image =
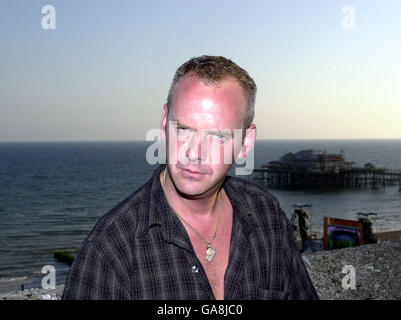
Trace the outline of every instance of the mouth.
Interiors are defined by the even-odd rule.
[[[189,169],[180,168],[178,167],[181,171],[184,176],[192,178],[200,178],[206,175],[208,173],[198,171],[194,171]]]

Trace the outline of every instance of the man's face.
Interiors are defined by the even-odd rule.
[[[195,77],[186,75],[179,82],[175,89],[173,96],[173,106],[167,118],[167,106],[165,106],[162,119],[162,126],[167,142],[168,172],[176,188],[179,192],[188,196],[200,196],[214,192],[230,168],[235,157],[234,153],[234,129],[242,129],[247,103],[241,87],[235,80],[230,78],[222,81],[217,86],[207,85]],[[172,125],[172,121],[176,121],[176,128]],[[241,139],[235,142],[241,144]],[[226,160],[231,157],[231,161]]]

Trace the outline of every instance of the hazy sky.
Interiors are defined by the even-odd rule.
[[[171,0],[149,1],[0,0],[0,141],[144,140],[148,130],[159,126],[162,108],[174,73],[178,66],[191,57],[205,54],[222,55],[233,60],[248,71],[258,85],[255,122],[258,127],[258,139],[286,139],[401,138],[401,1],[355,0],[341,1],[331,0],[301,1]],[[56,11],[56,29],[42,29],[42,8],[46,5],[53,5]]]

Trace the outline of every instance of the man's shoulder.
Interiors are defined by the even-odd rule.
[[[232,187],[241,192],[246,196],[252,198],[259,198],[264,199],[270,201],[278,202],[277,198],[269,191],[266,187],[256,183],[248,179],[241,178],[230,176],[228,176],[227,179],[228,182]]]
[[[230,176],[227,180],[228,185],[232,188],[231,192],[231,196],[236,198],[234,201],[251,213],[258,225],[263,225],[270,228],[279,229],[282,225],[286,224],[286,216],[280,205],[278,199],[264,186],[255,183],[247,179],[239,178]]]
[[[135,235],[141,212],[145,212],[150,192],[150,180],[138,189],[125,198],[99,218],[99,219],[88,236],[86,241],[94,242],[98,241],[106,236],[130,237]]]

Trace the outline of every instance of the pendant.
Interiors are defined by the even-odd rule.
[[[207,259],[210,263],[211,262],[213,258],[216,253],[216,250],[209,245],[206,251],[206,261]]]

